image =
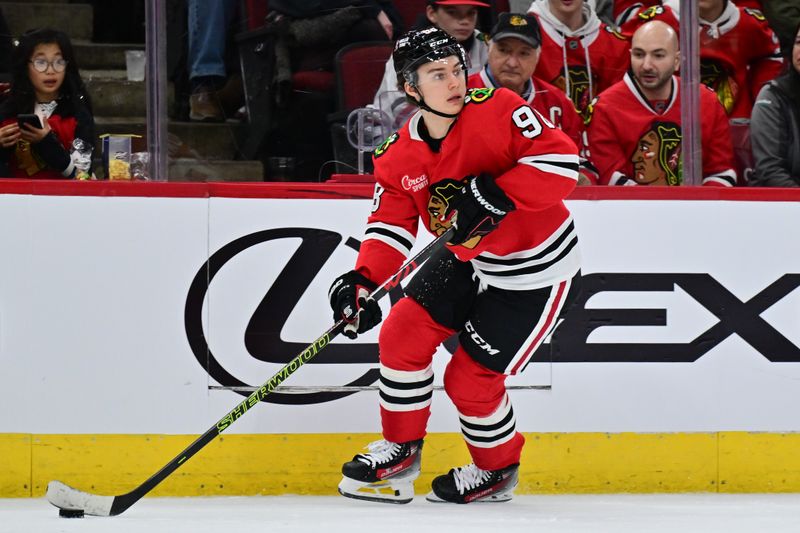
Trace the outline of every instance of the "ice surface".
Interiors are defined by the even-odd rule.
[[[409,505],[396,505],[361,502],[340,497],[285,496],[267,497],[165,498],[144,498],[118,517],[86,517],[82,519],[66,519],[58,517],[58,510],[43,499],[0,499],[0,533],[127,533],[131,532],[164,533],[186,532],[199,533],[220,533],[234,531],[269,532],[381,533],[388,532],[423,533],[612,532],[616,533],[703,532],[747,533],[774,532],[800,532],[800,494],[752,495],[700,494],[680,495],[619,495],[517,496],[512,502],[476,504],[463,506],[429,503],[420,495]]]

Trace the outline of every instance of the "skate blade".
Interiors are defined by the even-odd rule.
[[[500,503],[509,501],[513,499],[513,493],[509,492],[505,492],[503,493],[498,493],[474,500],[468,503]],[[440,498],[432,491],[426,495],[426,500],[433,503],[456,504],[458,502],[451,502]]]
[[[401,504],[405,504],[409,503],[413,500],[414,494],[413,483],[409,482],[403,483],[398,483],[397,480],[386,480],[374,483],[368,483],[356,481],[345,477],[344,476],[338,487],[338,491],[342,495],[349,498],[380,503]]]

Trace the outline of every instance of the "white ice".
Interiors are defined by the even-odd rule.
[[[394,532],[415,533],[494,533],[587,532],[644,533],[677,532],[727,533],[800,532],[800,494],[678,494],[674,495],[607,495],[517,496],[512,502],[473,504],[463,506],[428,503],[420,495],[409,505],[376,504],[337,497],[287,496],[264,497],[164,498],[144,498],[118,517],[60,518],[56,509],[43,499],[0,499],[0,533],[127,533],[131,532],[164,533],[188,532],[197,533],[249,532],[382,533]]]

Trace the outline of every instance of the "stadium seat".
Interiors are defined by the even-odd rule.
[[[427,3],[426,0],[394,0],[393,5],[402,18],[406,31],[415,27],[417,21],[425,12]]]
[[[385,65],[393,50],[393,43],[388,41],[376,41],[351,44],[340,49],[335,58],[335,68],[338,97],[337,112],[329,116],[331,135],[338,172],[343,173],[351,172],[358,167],[358,153],[349,143],[345,124],[351,111],[371,104],[382,80],[385,69]],[[368,161],[367,166],[371,168]]]
[[[338,111],[350,111],[359,107],[363,107],[372,102],[383,77],[385,65],[393,50],[393,43],[388,41],[354,43],[340,49],[335,58],[336,78],[336,83],[338,94]]]
[[[242,8],[244,13],[244,17],[246,21],[246,30],[251,31],[257,29],[264,25],[264,20],[268,12],[268,0],[243,0]]]

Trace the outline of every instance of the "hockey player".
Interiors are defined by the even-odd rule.
[[[651,21],[643,25],[634,33],[631,52],[631,72],[621,81],[599,95],[592,105],[592,116],[587,130],[590,158],[600,171],[600,183],[614,185],[680,185],[683,179],[681,163],[681,121],[679,79],[674,74],[680,63],[677,35],[671,27],[662,21]],[[703,185],[732,186],[736,184],[736,173],[733,168],[733,151],[727,118],[722,107],[711,90],[701,85],[700,95]]]
[[[444,372],[444,388],[458,410],[462,431],[473,462],[434,479],[429,500],[461,503],[510,500],[516,484],[523,436],[516,430],[514,412],[505,388],[506,377],[522,371],[578,288],[580,259],[573,219],[562,201],[577,185],[578,151],[570,139],[509,89],[466,89],[467,56],[457,42],[439,29],[431,28],[407,34],[397,42],[393,55],[400,85],[421,110],[374,152],[376,183],[373,207],[354,269],[335,280],[328,295],[336,318],[351,321],[344,333],[354,337],[381,322],[380,308],[367,294],[398,268],[413,246],[421,217],[426,230],[438,236],[454,224],[456,228],[449,245],[423,265],[406,289],[406,296],[394,305],[380,332],[380,410],[384,440],[369,444],[369,450],[343,465],[339,491],[348,497],[405,504],[414,496],[413,482],[418,476],[433,388],[432,359],[438,345],[457,332],[460,343]]]
[[[542,31],[542,51],[535,75],[564,90],[579,112],[586,118],[587,107],[595,96],[622,78],[628,67],[629,40],[602,22],[584,0],[534,0],[529,11],[539,19]]]

